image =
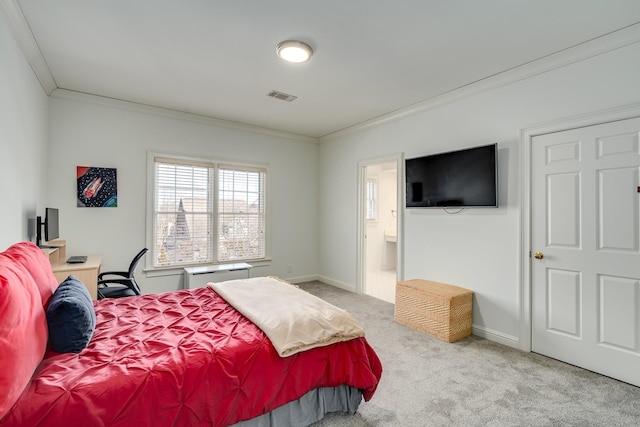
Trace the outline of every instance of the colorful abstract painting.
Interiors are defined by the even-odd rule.
[[[77,166],[77,207],[117,207],[118,203],[117,196],[117,176],[115,168],[103,168],[97,167]]]

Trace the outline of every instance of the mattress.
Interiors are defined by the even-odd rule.
[[[157,425],[189,426],[204,425],[227,426],[267,414],[281,406],[299,399],[312,390],[343,385],[360,390],[366,401],[374,395],[382,370],[380,360],[364,337],[317,348],[287,357],[280,357],[265,334],[226,302],[209,287],[202,288],[120,299],[106,299],[94,302],[98,326],[89,347],[77,354],[48,351],[22,396],[0,423],[4,426],[32,425],[45,426],[74,425],[108,426]]]

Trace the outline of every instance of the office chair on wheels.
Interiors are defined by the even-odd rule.
[[[98,299],[109,298],[117,298],[131,296],[141,295],[140,289],[135,279],[134,274],[136,268],[140,260],[149,249],[143,248],[133,259],[129,267],[128,271],[109,271],[98,274],[98,287],[97,291]],[[107,276],[112,276],[114,277],[104,278]]]

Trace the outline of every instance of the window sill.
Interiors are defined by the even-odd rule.
[[[212,265],[227,264],[243,262],[249,264],[253,267],[261,267],[268,266],[272,263],[272,258],[263,258],[265,259],[254,260],[250,260],[217,262],[213,262],[205,264],[187,264],[179,266],[163,267],[149,267],[144,269],[143,271],[148,278],[169,276],[180,275],[184,274],[184,268]]]

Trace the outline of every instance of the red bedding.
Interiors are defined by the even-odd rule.
[[[48,352],[19,400],[0,422],[1,426],[58,426],[63,425],[108,426],[161,425],[187,426],[206,425],[224,426],[255,417],[300,397],[311,389],[346,384],[362,389],[366,401],[374,394],[383,369],[377,356],[364,338],[314,349],[285,358],[279,357],[267,337],[252,323],[230,306],[209,287],[196,289],[130,298],[102,300],[96,303],[97,328],[89,346],[78,354]]]

